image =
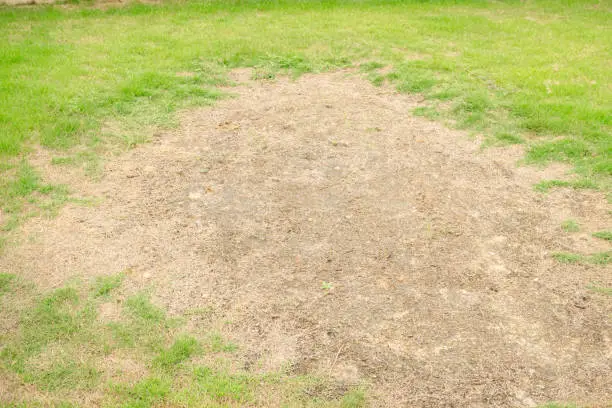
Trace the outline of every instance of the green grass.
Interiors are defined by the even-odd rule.
[[[578,263],[584,259],[581,255],[571,253],[559,252],[560,253],[555,253],[552,255],[555,260],[561,263],[571,264],[576,263]]]
[[[593,185],[609,191],[612,172],[611,150],[612,89],[609,82],[610,38],[609,11],[595,0],[489,2],[482,0],[448,1],[317,0],[293,2],[284,0],[211,1],[197,2],[168,2],[161,4],[134,4],[102,10],[84,4],[67,7],[52,6],[21,8],[0,7],[0,135],[0,170],[4,185],[0,189],[0,208],[16,216],[7,228],[14,228],[22,213],[28,211],[27,198],[53,194],[26,162],[29,150],[39,145],[56,151],[54,165],[99,168],[99,152],[109,148],[129,148],[146,140],[155,127],[175,126],[177,109],[212,103],[223,95],[216,86],[228,83],[227,72],[234,67],[254,67],[256,78],[271,79],[283,71],[295,75],[357,65],[374,84],[390,83],[402,92],[422,93],[431,109],[416,111],[433,119],[452,120],[456,126],[487,134],[492,144],[527,143],[526,162],[545,164],[555,160],[571,164],[582,179],[593,180]],[[390,67],[390,72],[380,73],[380,67]]]
[[[569,233],[575,232],[579,232],[580,231],[580,227],[578,223],[574,220],[569,219],[565,221],[561,224],[561,226],[562,230]]]
[[[43,183],[38,173],[24,160],[4,171],[5,175],[0,181],[0,200],[1,210],[8,216],[6,221],[0,225],[0,231],[8,232],[15,228],[23,218],[40,214],[53,215],[62,204],[69,200],[69,192],[67,186],[53,185]]]
[[[592,234],[594,237],[609,241],[612,241],[612,231],[600,231]]]
[[[153,364],[165,369],[171,369],[201,351],[201,346],[195,338],[185,335],[176,339],[170,347],[161,351],[158,356],[154,359]]]
[[[124,277],[122,273],[117,275],[101,276],[97,277],[93,286],[92,291],[94,297],[99,297],[108,296],[113,290],[118,288],[121,284]]]
[[[606,252],[601,252],[588,255],[584,255],[571,253],[561,252],[555,253],[552,255],[554,259],[561,263],[573,264],[577,263],[581,263],[597,265],[609,265],[612,261],[612,254],[611,250]]]
[[[224,407],[249,405],[255,407],[280,406],[301,406],[327,408],[360,408],[366,405],[365,389],[357,388],[330,397],[327,390],[336,386],[328,381],[307,376],[292,375],[283,371],[267,373],[242,371],[234,368],[244,366],[241,356],[233,353],[237,346],[227,341],[210,327],[203,327],[199,314],[193,315],[197,333],[186,331],[185,326],[189,316],[171,317],[144,292],[125,297],[119,288],[128,275],[122,273],[97,279],[89,285],[63,287],[45,294],[37,294],[32,286],[19,285],[4,293],[2,306],[3,319],[9,319],[17,329],[1,335],[0,376],[16,377],[16,384],[23,384],[22,395],[43,395],[44,399],[10,402],[11,393],[5,395],[0,407],[77,406],[84,402],[93,406],[148,408],[160,406],[203,407]],[[125,374],[120,367],[107,362],[125,359],[143,367],[137,378]],[[15,278],[3,273],[0,277],[1,290],[7,289]],[[109,317],[99,312],[110,305],[117,305],[120,312]]]
[[[4,293],[9,291],[12,284],[15,278],[15,274],[4,273],[0,273],[0,295],[1,297]]]
[[[545,193],[549,191],[554,188],[561,188],[584,189],[598,189],[598,185],[590,179],[581,179],[577,180],[570,181],[562,180],[546,180],[536,184],[534,187],[536,191],[543,192]]]

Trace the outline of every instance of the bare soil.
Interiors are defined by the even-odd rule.
[[[129,290],[152,288],[155,301],[176,314],[211,306],[231,322],[225,330],[240,346],[247,369],[274,369],[289,364],[295,372],[330,376],[343,385],[368,383],[373,407],[527,407],[554,400],[604,406],[612,400],[612,304],[609,297],[586,289],[594,281],[612,287],[612,273],[608,266],[559,264],[550,257],[555,250],[588,253],[609,249],[611,244],[590,237],[592,231],[612,227],[608,204],[601,193],[561,189],[545,195],[533,191],[533,184],[543,179],[562,176],[567,170],[559,165],[544,169],[516,166],[522,154],[521,147],[481,149],[479,140],[410,114],[418,99],[373,86],[349,72],[303,76],[299,80],[250,81],[248,71],[235,73],[241,85],[227,90],[237,95],[211,107],[183,113],[180,128],[155,135],[150,143],[108,160],[102,181],[89,182],[62,168],[47,166],[48,175],[88,195],[104,199],[95,207],[68,205],[54,220],[33,219],[23,227],[23,243],[6,251],[0,269],[11,270],[43,288],[58,287],[75,276],[84,278],[130,269]],[[583,225],[583,232],[568,235],[559,226],[568,217]]]

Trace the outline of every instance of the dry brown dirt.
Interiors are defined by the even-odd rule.
[[[415,98],[372,86],[350,72],[306,75],[297,80],[249,81],[249,72],[237,72],[241,85],[227,90],[238,96],[218,102],[216,106],[183,113],[179,129],[157,134],[150,143],[108,160],[102,181],[86,182],[61,168],[46,166],[51,179],[67,182],[86,195],[103,198],[97,207],[69,205],[54,220],[33,219],[24,226],[22,244],[7,250],[0,265],[45,288],[58,287],[74,276],[89,277],[130,269],[130,289],[153,288],[154,300],[176,314],[211,305],[231,322],[226,334],[239,343],[248,367],[276,368],[289,364],[295,372],[330,376],[343,384],[368,383],[373,407],[526,407],[558,399],[605,407],[612,399],[611,298],[586,289],[594,281],[612,287],[611,270],[605,266],[559,264],[550,257],[554,251],[592,252],[610,249],[610,244],[590,237],[592,231],[611,227],[609,207],[601,193],[561,189],[545,195],[533,191],[533,183],[567,172],[562,166],[540,169],[515,165],[522,155],[521,148],[482,148],[465,134],[409,114],[418,103]],[[568,235],[559,228],[562,220],[574,218],[583,226],[583,232]]]

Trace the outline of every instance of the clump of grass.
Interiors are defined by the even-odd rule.
[[[111,390],[115,395],[115,399],[119,400],[117,404],[111,406],[117,406],[133,408],[149,408],[162,401],[170,394],[172,383],[168,378],[162,377],[148,377],[138,382],[131,386],[123,384],[118,384],[111,386]]]
[[[484,147],[491,146],[504,146],[520,144],[526,143],[524,139],[516,134],[511,132],[499,131],[494,133],[492,137],[487,138],[484,143]]]
[[[611,263],[612,261],[612,251],[608,251],[606,252],[601,252],[590,255],[586,257],[586,261],[589,263],[601,265],[606,265]]]
[[[195,338],[187,335],[183,335],[176,339],[170,347],[161,351],[157,357],[153,361],[154,366],[157,366],[167,370],[175,367],[182,362],[190,358],[194,355],[201,351],[201,346]]]
[[[124,277],[124,274],[118,274],[116,275],[104,276],[100,276],[96,278],[94,285],[92,289],[92,293],[94,297],[107,297],[112,291],[120,286]]]
[[[214,400],[221,401],[228,399],[238,402],[246,402],[252,399],[252,394],[249,388],[250,379],[246,376],[229,374],[225,372],[213,370],[207,367],[196,367],[193,372],[196,386],[199,391],[211,396]]]
[[[126,310],[134,317],[143,321],[154,322],[158,323],[163,322],[166,318],[165,312],[160,308],[152,304],[149,298],[146,294],[141,293],[127,299],[125,306]]]
[[[546,180],[536,184],[534,187],[535,190],[541,192],[547,192],[554,188],[561,188],[584,189],[598,189],[598,185],[593,181],[589,179],[580,179],[575,181],[555,180]]]
[[[612,231],[599,231],[592,234],[594,237],[609,241],[612,241]]]
[[[46,184],[42,182],[37,172],[24,160],[19,165],[15,167],[11,173],[3,175],[0,183],[0,209],[7,215],[7,219],[0,227],[0,232],[8,232],[16,228],[23,220],[36,215],[55,215],[60,207],[66,202],[71,200],[67,186]]]
[[[581,255],[571,253],[559,252],[560,253],[555,253],[551,256],[560,263],[571,264],[578,263],[584,259]]]
[[[414,109],[413,109],[412,113],[416,116],[420,116],[425,117],[428,119],[433,120],[439,119],[441,115],[439,111],[434,107],[430,106],[425,106],[423,107],[418,107]]]
[[[0,273],[0,296],[9,291],[10,287],[12,284],[15,278],[15,274],[5,273]]]
[[[562,230],[569,233],[574,232],[579,232],[580,230],[579,224],[574,220],[569,219],[563,222],[562,222],[561,226]]]
[[[611,250],[606,252],[601,252],[588,255],[583,255],[571,253],[561,252],[555,253],[552,255],[554,259],[561,263],[572,264],[580,263],[584,263],[598,265],[606,265],[612,262],[612,254]]]
[[[41,389],[48,391],[61,390],[86,390],[94,388],[99,382],[102,373],[95,367],[87,363],[83,363],[74,360],[67,356],[65,360],[55,361],[46,369],[40,369],[33,367],[24,373],[23,378],[25,382],[37,385]]]
[[[168,332],[179,324],[178,320],[168,319],[165,312],[160,308],[151,303],[149,296],[143,293],[140,293],[130,297],[124,302],[123,313],[126,318],[122,321],[109,323],[108,326],[111,330],[113,339],[122,347],[141,348],[154,351],[158,351],[162,350]]]

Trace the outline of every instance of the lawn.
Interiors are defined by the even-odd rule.
[[[612,3],[606,0],[524,1],[421,1],[329,0],[315,1],[213,0],[103,6],[88,2],[22,7],[0,6],[0,247],[19,244],[19,227],[27,217],[56,215],[65,203],[96,204],[96,197],[83,197],[73,186],[54,184],[30,158],[41,150],[50,154],[48,166],[78,168],[94,179],[102,174],[105,159],[147,142],[157,131],[178,126],[178,111],[232,97],[230,71],[242,67],[253,68],[254,79],[265,80],[348,68],[378,86],[392,86],[402,93],[422,95],[423,105],[404,115],[420,115],[483,138],[482,148],[519,144],[524,146],[524,158],[516,165],[543,166],[557,161],[569,165],[565,179],[544,179],[533,187],[540,195],[559,188],[598,190],[612,199],[612,86],[609,79],[612,59]],[[327,380],[285,371],[257,373],[236,369],[246,364],[239,347],[218,333],[214,312],[196,309],[183,316],[170,316],[145,292],[132,293],[123,287],[131,272],[70,283],[55,291],[42,291],[0,266],[0,326],[14,329],[0,334],[0,375],[37,390],[30,400],[44,406],[70,406],[74,401],[109,406],[147,407],[162,406],[262,406],[361,407],[367,405],[367,385],[337,391]],[[610,263],[610,251],[586,255],[555,251],[551,256],[563,268],[604,267]],[[587,227],[570,218],[557,228],[564,237],[586,231]],[[610,288],[595,281],[590,291],[608,297]],[[612,238],[608,229],[590,233],[604,244]],[[324,280],[322,290],[330,291],[334,286]],[[130,367],[112,364],[119,360],[129,361]],[[200,324],[200,331],[193,330],[193,319]]]
[[[87,4],[49,7],[0,8],[0,171],[2,175],[0,206],[4,213],[3,230],[13,229],[23,217],[48,211],[68,200],[70,186],[47,186],[44,174],[28,165],[28,153],[42,145],[53,152],[53,165],[80,165],[94,175],[105,153],[131,147],[145,140],[157,128],[175,125],[177,109],[212,103],[223,95],[216,87],[227,82],[227,71],[237,67],[254,67],[259,78],[270,78],[283,71],[293,75],[358,66],[376,85],[386,81],[402,92],[423,94],[428,105],[413,112],[486,136],[488,145],[526,143],[525,164],[544,164],[557,160],[572,165],[577,175],[565,180],[546,180],[540,189],[555,187],[594,188],[610,192],[612,94],[609,79],[612,44],[610,29],[610,3],[603,1],[532,1],[528,2],[450,1],[298,1],[207,2],[136,3],[117,8],[98,9]],[[389,70],[379,74],[376,68],[389,66]]]

